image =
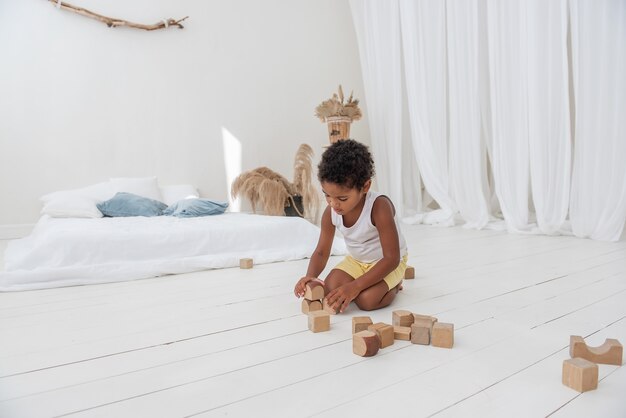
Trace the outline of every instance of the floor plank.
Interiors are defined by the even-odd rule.
[[[507,234],[500,232],[404,225],[404,230],[410,250],[409,264],[416,267],[416,279],[408,281],[392,306],[365,314],[352,305],[345,314],[333,316],[331,332],[310,334],[293,293],[293,284],[306,271],[307,260],[255,266],[253,270],[223,269],[137,281],[0,294],[0,416],[22,417],[75,416],[311,416],[340,414],[366,416],[512,416],[583,416],[579,411],[601,410],[604,416],[622,416],[626,408],[622,395],[626,378],[620,366],[601,366],[599,389],[580,395],[560,383],[560,365],[568,354],[569,334],[583,335],[598,346],[607,337],[626,340],[626,242],[608,243],[573,238]],[[350,317],[367,314],[377,321],[389,322],[394,308],[436,315],[442,321],[455,323],[455,348],[448,350],[414,345],[399,341],[368,360],[351,354]],[[419,408],[398,400],[415,398],[419,394]],[[307,402],[309,392],[324,402]],[[340,259],[334,257],[326,272]]]

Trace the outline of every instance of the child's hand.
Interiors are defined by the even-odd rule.
[[[294,293],[298,298],[303,297],[306,291],[306,284],[311,281],[315,280],[319,280],[317,278],[313,277],[305,276],[300,279],[296,284],[294,289]]]
[[[337,288],[329,293],[326,297],[327,304],[337,312],[343,312],[349,305],[359,294],[358,288],[355,285],[355,281],[345,284]]]

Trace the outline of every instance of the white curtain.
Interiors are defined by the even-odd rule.
[[[531,186],[538,227],[544,234],[553,234],[563,230],[568,210],[569,202],[571,168],[571,141],[570,118],[569,72],[567,50],[567,0],[548,1],[540,0],[530,0],[526,3],[528,8],[528,122]]]
[[[413,147],[423,181],[430,194],[441,208],[430,213],[426,219],[419,215],[413,219],[430,223],[450,225],[454,224],[455,205],[449,194],[448,168],[447,93],[446,20],[445,3],[426,0],[399,0],[399,8],[402,25],[402,38],[408,106]]]
[[[400,42],[400,26],[397,1],[383,2],[375,0],[350,0],[357,37],[364,82],[367,87],[365,92],[372,144],[372,151],[375,162],[378,188],[391,198],[401,215],[404,206],[402,168],[402,84]]]
[[[448,75],[449,81],[449,166],[450,188],[461,216],[466,222],[466,227],[483,228],[489,221],[488,197],[490,193],[487,181],[485,138],[481,135],[483,131],[481,101],[481,92],[485,94],[486,80],[480,77],[481,55],[478,51],[481,47],[479,29],[485,22],[486,17],[480,14],[478,0],[449,0],[447,4]]]
[[[488,20],[488,39],[490,78],[490,96],[492,116],[492,160],[496,191],[504,219],[510,231],[528,230],[529,165],[527,81],[527,55],[528,51],[526,33],[526,2],[514,0],[489,0],[487,4]]]
[[[571,0],[571,13],[572,49],[575,101],[576,105],[574,159],[570,213],[572,228],[575,235],[601,240],[619,240],[626,216],[626,2],[622,0],[585,1]]]
[[[395,111],[402,98],[375,93],[379,102],[373,105],[370,91],[378,92],[392,81],[384,77],[397,77],[403,62],[413,149],[426,192],[439,204],[439,210],[411,217],[408,221],[452,225],[455,213],[470,228],[494,227],[493,216],[502,216],[509,231],[551,234],[566,233],[603,240],[619,240],[626,218],[626,103],[626,2],[622,0],[556,0],[548,2],[537,0],[396,0],[380,1],[350,0],[359,42],[374,148],[390,150],[383,165],[398,164],[386,176],[387,181],[405,181],[411,170],[402,167],[402,158],[391,155],[399,140],[382,135],[376,125],[400,125],[396,115],[383,114],[391,106]],[[383,55],[398,62],[376,62],[377,56]],[[493,205],[492,184],[499,204]],[[404,87],[392,82],[394,92]],[[379,178],[383,168],[377,160]]]

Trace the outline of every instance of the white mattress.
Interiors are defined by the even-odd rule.
[[[302,218],[270,216],[236,213],[227,213],[222,215],[193,218],[178,218],[169,216],[86,219],[69,219],[42,217],[29,237],[10,242],[5,252],[5,271],[0,272],[0,291],[15,291],[131,280],[217,268],[239,266],[239,258],[252,258],[255,264],[310,258],[319,238],[319,228]],[[345,254],[345,244],[337,237],[333,246],[333,255]]]

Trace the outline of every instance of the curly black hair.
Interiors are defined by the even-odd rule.
[[[345,187],[361,189],[367,181],[375,175],[374,162],[367,146],[352,139],[347,139],[336,142],[327,148],[322,155],[321,161],[318,166],[318,178],[320,182],[328,182],[340,185]]]

